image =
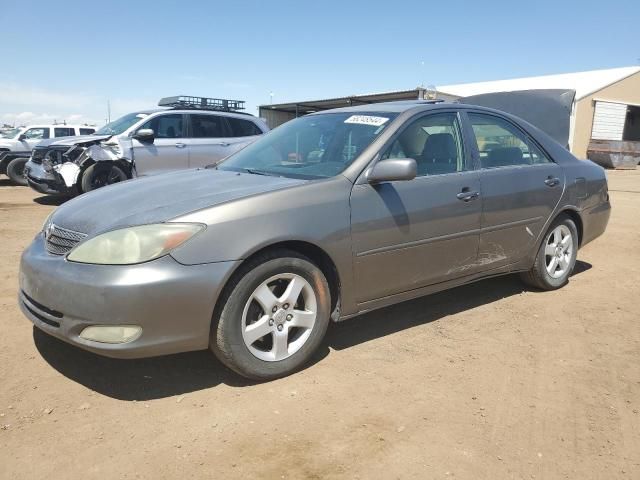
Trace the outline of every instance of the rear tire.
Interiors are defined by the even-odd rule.
[[[529,285],[542,290],[555,290],[567,284],[576,262],[578,246],[578,235],[576,226],[572,219],[565,215],[559,215],[552,223],[546,233],[536,256],[535,262],[531,270],[520,275],[522,280]]]
[[[321,270],[307,258],[295,252],[287,250],[278,250],[257,256],[234,275],[220,300],[219,314],[213,320],[211,332],[210,348],[217,358],[231,369],[245,377],[256,380],[269,380],[288,375],[302,367],[311,357],[320,345],[329,323],[331,304],[330,290],[326,279]]]
[[[16,158],[11,160],[7,166],[6,175],[16,184],[22,186],[27,186],[27,181],[24,175],[24,168],[28,160],[27,158]]]
[[[82,193],[91,191],[101,187],[127,180],[128,179],[126,173],[116,165],[112,163],[105,163],[97,162],[87,168],[82,175],[81,184]]]

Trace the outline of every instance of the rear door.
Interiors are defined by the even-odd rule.
[[[388,182],[377,184],[359,183],[354,186],[351,197],[353,250],[358,302],[360,303],[407,291],[469,274],[477,268],[477,254],[480,223],[479,172],[474,170],[468,150],[464,146],[457,111],[427,114],[409,122],[382,153],[382,158],[414,158],[418,165],[418,175],[414,180]]]
[[[169,171],[188,168],[188,153],[184,137],[185,131],[185,115],[177,113],[169,113],[155,116],[143,124],[139,129],[152,129],[154,133],[154,142],[142,142],[132,137],[133,156],[136,170],[138,176],[161,173]]]
[[[240,149],[259,138],[264,132],[252,121],[248,119],[233,117],[225,117],[230,129],[231,136],[228,138],[230,154]]]
[[[193,168],[206,166],[216,162],[232,153],[230,139],[231,133],[230,128],[223,116],[217,114],[207,113],[194,113],[188,114],[190,127],[189,134],[186,142],[188,146],[189,158],[189,167]]]
[[[54,127],[54,137],[58,138],[59,137],[67,137],[74,136],[75,134],[75,129],[72,127],[67,127],[61,126],[63,127]]]
[[[561,167],[552,161],[526,132],[509,120],[498,115],[469,111],[467,116],[472,134],[476,141],[472,148],[481,168],[482,211],[480,243],[478,259],[484,270],[517,262],[530,252],[538,235],[560,200],[564,187],[564,173]]]

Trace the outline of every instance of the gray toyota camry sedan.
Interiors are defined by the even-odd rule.
[[[329,322],[346,319],[365,312],[495,275],[517,272],[534,288],[550,290],[565,286],[575,264],[578,249],[603,233],[611,212],[604,170],[592,162],[579,160],[536,127],[502,112],[468,105],[424,102],[402,102],[345,108],[317,113],[288,122],[215,166],[121,183],[75,198],[54,211],[21,258],[19,303],[25,315],[41,330],[82,348],[111,357],[135,358],[210,348],[222,362],[240,374],[257,380],[284,376],[303,366],[321,343]]]

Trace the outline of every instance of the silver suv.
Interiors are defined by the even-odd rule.
[[[23,174],[24,167],[35,145],[44,140],[56,138],[91,134],[95,132],[95,128],[85,125],[49,124],[39,124],[20,127],[5,131],[0,136],[0,173],[5,174],[15,183],[21,185],[28,185]]]
[[[193,97],[168,97],[160,101],[159,105],[170,109],[141,111],[128,114],[106,125],[93,134],[57,141],[42,142],[33,149],[32,155],[25,168],[25,174],[29,185],[38,192],[48,194],[77,195],[106,185],[141,176],[210,165],[228,156],[252,142],[269,129],[262,120],[247,114],[237,112],[244,102],[238,101]]]

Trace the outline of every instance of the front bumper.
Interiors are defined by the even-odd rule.
[[[65,185],[64,181],[58,173],[45,171],[41,164],[37,164],[31,161],[28,161],[25,166],[25,176],[30,187],[40,193],[52,195],[72,195],[76,193],[75,187],[70,188]]]
[[[64,257],[50,254],[45,250],[43,237],[40,233],[25,251],[21,258],[19,304],[24,314],[41,330],[64,341],[95,353],[116,358],[138,358],[205,349],[209,346],[210,327],[214,306],[221,289],[237,262],[224,262],[187,266],[179,263],[169,256],[138,265],[116,266],[81,264],[66,261]],[[85,340],[79,336],[84,328],[91,325],[141,325],[142,335],[130,343],[110,344]]]

